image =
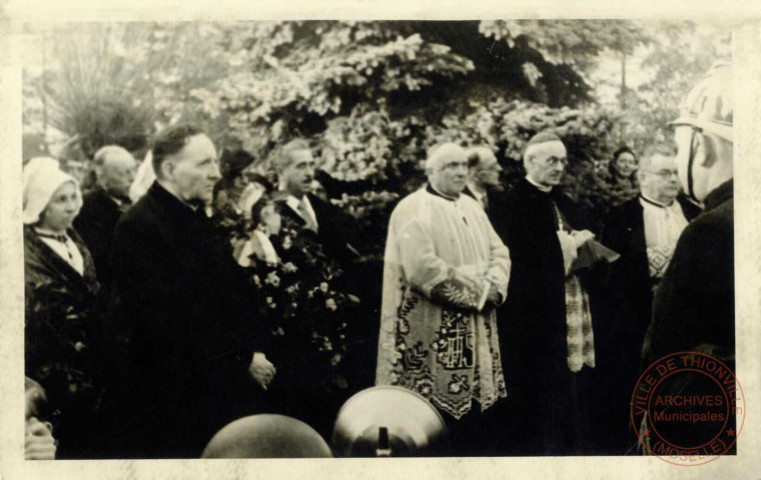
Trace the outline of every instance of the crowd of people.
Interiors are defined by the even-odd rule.
[[[654,143],[639,155],[625,146],[614,153],[609,181],[632,193],[627,202],[614,206],[602,232],[593,232],[595,222],[559,188],[569,159],[562,139],[550,130],[536,133],[523,151],[524,178],[509,190],[500,183],[500,165],[490,146],[435,145],[427,154],[424,186],[401,200],[391,212],[383,261],[366,256],[366,242],[354,217],[331,203],[330,198],[368,185],[340,181],[317,169],[309,142],[297,138],[280,147],[275,156],[276,183],[249,169],[255,159],[242,150],[218,150],[210,138],[193,124],[172,125],[156,134],[147,158],[140,165],[126,149],[116,145],[103,146],[92,159],[95,184],[83,194],[80,182],[47,156],[27,159],[22,173],[26,300],[25,365],[27,380],[27,458],[198,458],[217,431],[249,415],[276,413],[299,419],[328,440],[340,408],[353,394],[374,385],[395,385],[421,395],[440,412],[449,433],[449,455],[623,455],[637,452],[637,440],[629,415],[631,393],[643,367],[665,354],[689,349],[707,352],[731,364],[734,356],[731,67],[718,67],[687,96],[682,116],[674,122],[676,147]]]

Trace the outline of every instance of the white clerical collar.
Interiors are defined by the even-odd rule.
[[[531,177],[527,175],[526,177],[525,177],[527,181],[538,189],[543,192],[548,193],[552,190],[552,186],[548,186],[542,185],[534,181]]]
[[[435,193],[436,194],[446,199],[451,201],[455,201],[459,199],[460,195],[454,196],[444,194],[431,183],[429,181],[428,185]]]
[[[118,207],[120,207],[123,205],[124,201],[110,194],[107,195],[115,202]]]
[[[670,207],[674,204],[674,200],[669,204],[663,204],[663,203],[653,199],[643,193],[640,193],[640,198],[645,202],[652,205],[657,207],[666,208]]]

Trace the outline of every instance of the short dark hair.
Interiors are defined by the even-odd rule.
[[[616,161],[620,155],[624,153],[628,153],[630,154],[636,158],[636,155],[632,149],[627,146],[622,146],[616,150],[613,154],[613,161]]]
[[[274,200],[268,195],[264,194],[261,198],[254,203],[251,208],[251,213],[252,223],[255,228],[257,226],[264,221],[263,214],[263,210],[269,206],[274,206],[275,204]]]
[[[161,168],[166,157],[173,155],[182,150],[187,143],[188,138],[204,133],[199,127],[191,124],[179,124],[170,126],[157,133],[153,140],[151,149],[153,168],[157,178],[162,178]]]

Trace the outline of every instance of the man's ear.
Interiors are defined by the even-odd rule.
[[[524,170],[526,170],[526,172],[528,172],[528,168],[531,163],[532,163],[533,159],[531,155],[527,154],[525,154],[523,158],[523,162]]]
[[[642,184],[646,174],[644,170],[643,169],[638,167],[638,169],[636,172],[636,176],[637,180],[640,184],[641,185]]]
[[[170,177],[173,172],[175,168],[175,163],[167,159],[161,164],[161,173],[162,173],[161,177],[164,178],[170,178]]]

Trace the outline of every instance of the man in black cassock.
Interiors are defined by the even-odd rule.
[[[120,313],[131,328],[130,346],[132,355],[130,403],[134,406],[127,415],[127,422],[117,434],[126,437],[127,445],[121,455],[142,458],[175,458],[198,457],[215,432],[231,421],[261,411],[264,392],[276,372],[264,355],[270,332],[256,316],[253,300],[255,293],[234,261],[228,243],[219,241],[203,207],[211,198],[214,185],[220,178],[216,150],[210,139],[197,128],[178,124],[159,133],[152,148],[153,165],[157,178],[147,193],[119,221],[115,232],[112,254],[113,271],[121,302]]]
[[[505,453],[519,455],[565,455],[581,453],[581,440],[587,427],[582,392],[589,368],[594,366],[594,354],[588,298],[577,276],[570,272],[570,265],[577,254],[577,249],[594,236],[589,230],[576,230],[584,225],[583,218],[569,199],[555,191],[567,166],[566,149],[558,136],[550,132],[539,132],[529,142],[523,158],[527,176],[508,193],[502,208],[503,223],[494,229],[504,234],[503,240],[511,252],[512,266],[507,300],[499,314],[499,334],[508,394],[504,415],[508,437]]]

